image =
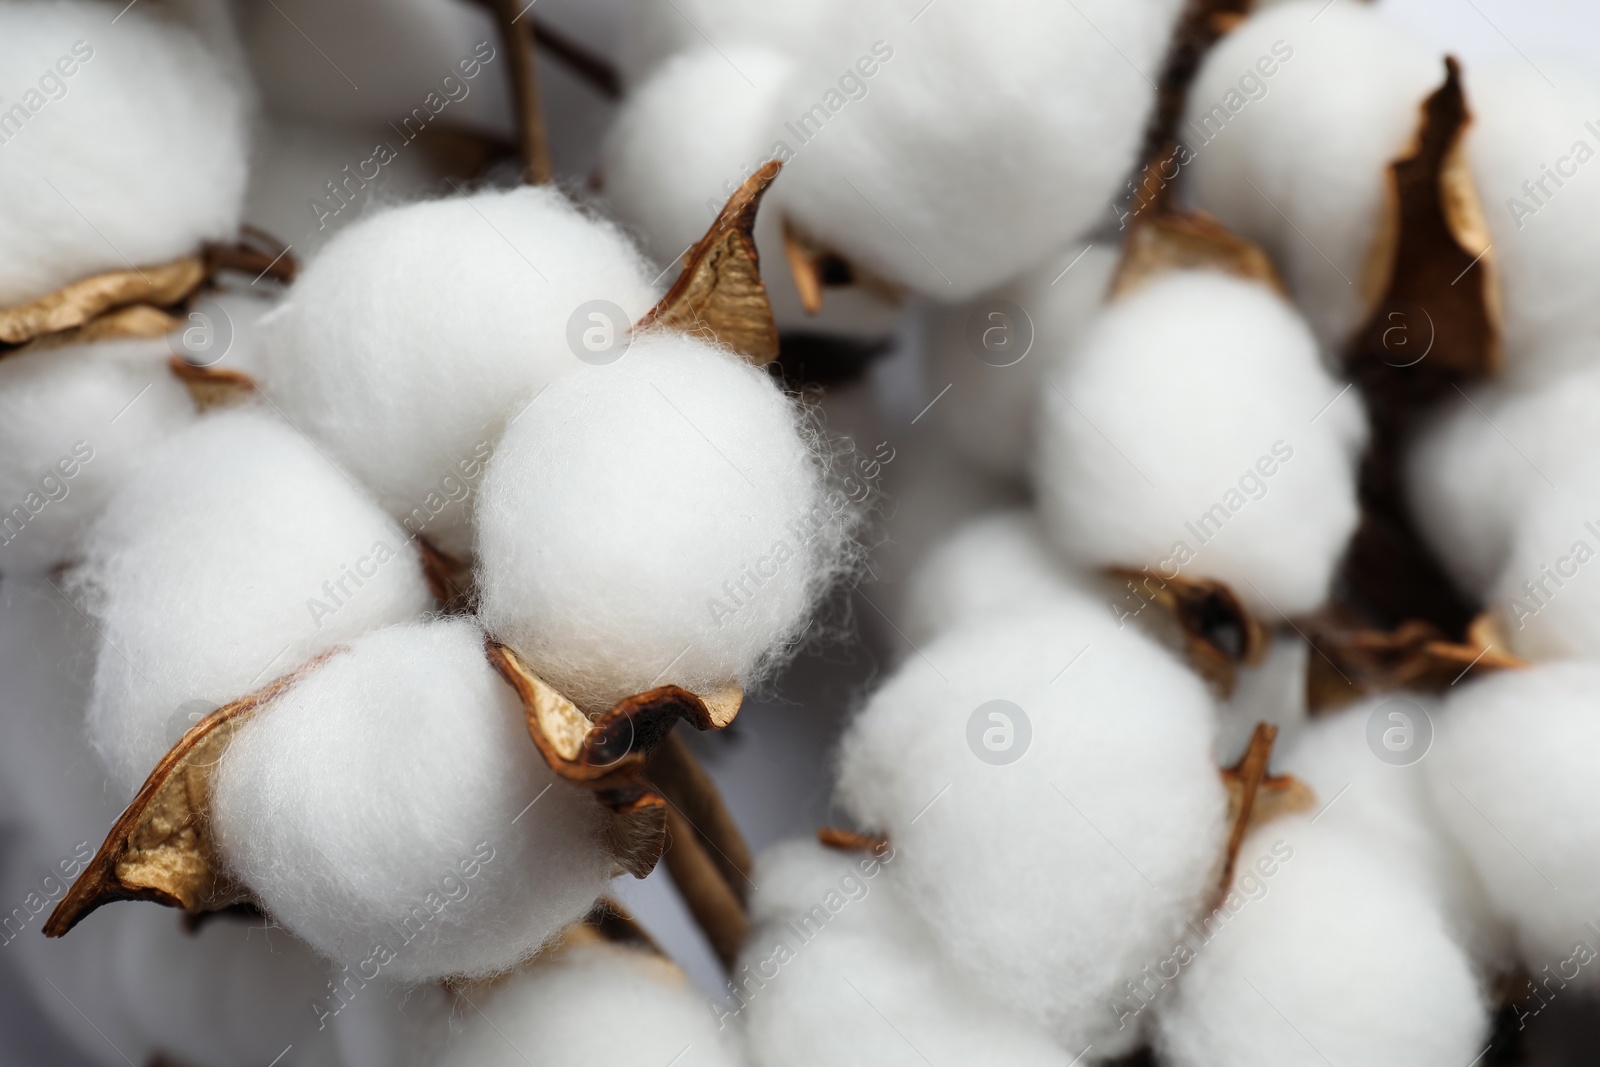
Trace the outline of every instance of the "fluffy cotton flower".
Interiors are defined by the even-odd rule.
[[[75,557],[85,528],[104,506],[113,491],[143,465],[153,448],[194,418],[194,406],[185,388],[166,368],[166,342],[132,341],[48,349],[0,360],[0,571],[40,570]]]
[[[920,644],[974,618],[1003,617],[1091,589],[1090,580],[1067,567],[1045,538],[1036,516],[1028,509],[1017,509],[983,515],[963,523],[933,549],[910,578],[898,625],[912,643]]]
[[[1380,13],[1366,6],[1298,0],[1253,15],[1211,49],[1191,89],[1179,160],[1187,165],[1192,200],[1232,229],[1264,246],[1279,266],[1322,342],[1334,351],[1347,342],[1368,314],[1365,280],[1371,252],[1383,218],[1389,165],[1410,147],[1421,120],[1421,102],[1445,80],[1442,58],[1407,39]]]
[[[1363,406],[1323,370],[1311,332],[1289,306],[1263,286],[1216,273],[1184,272],[1154,280],[1106,310],[1075,353],[1049,376],[1034,474],[1045,528],[1066,556],[1086,567],[1121,566],[1223,580],[1258,615],[1299,614],[1321,605],[1359,514],[1355,496],[1355,464],[1366,435]]]
[[[830,16],[827,37],[804,52],[779,105],[785,143],[793,156],[777,198],[801,231],[874,275],[942,301],[962,301],[998,286],[1068,246],[1102,217],[1134,162],[1157,73],[1179,5],[1171,0],[1082,0],[1071,7],[1044,0],[942,0],[911,21],[900,7],[884,3],[844,4]]]
[[[85,540],[85,564],[76,578],[101,635],[88,714],[90,736],[118,786],[131,793],[167,751],[202,715],[360,633],[416,616],[434,606],[416,552],[401,530],[302,437],[270,415],[246,409],[202,419],[152,452],[142,470],[125,481]]]
[[[1159,1008],[1159,1055],[1176,1067],[1275,1067],[1357,1063],[1385,1067],[1460,1067],[1482,1053],[1489,1025],[1483,999],[1465,953],[1453,941],[1435,900],[1356,839],[1299,818],[1268,824],[1247,837],[1241,850],[1235,901],[1191,930],[1191,949],[1170,1002]]]
[[[1072,350],[1100,310],[1120,255],[1114,246],[1074,245],[1056,260],[983,299],[960,307],[936,310],[929,328],[929,380],[934,391],[950,387],[934,412],[962,453],[990,471],[1023,480],[1033,449],[1037,395],[1051,369]]]
[[[120,15],[113,32],[102,2],[19,0],[0,6],[0,68],[8,72],[8,102],[0,128],[0,200],[8,206],[0,220],[0,305],[24,302],[93,273],[154,264],[196,251],[203,241],[232,239],[238,226],[247,176],[249,96],[227,49],[216,48],[201,31],[149,4]]]
[[[1515,517],[1511,543],[1499,575],[1489,590],[1488,610],[1492,612],[1514,655],[1537,661],[1571,657],[1593,658],[1600,654],[1600,554],[1600,511],[1594,503],[1600,484],[1600,468],[1587,461],[1582,467],[1561,472],[1559,486],[1539,484],[1524,494]]]
[[[1595,713],[1600,666],[1568,662],[1496,674],[1452,694],[1441,716],[1434,751],[1423,763],[1437,805],[1454,836],[1469,855],[1497,913],[1511,924],[1524,964],[1533,972],[1567,959],[1578,941],[1600,949],[1600,935],[1589,925],[1600,908],[1600,827],[1592,762],[1600,746],[1600,716]]]
[[[927,1050],[948,1067],[1000,1065],[1004,1067],[1060,1067],[1071,1058],[1040,1029],[1015,1015],[1010,1008],[942,958],[924,926],[880,875],[895,860],[892,847],[875,853],[845,854],[802,841],[779,845],[762,858],[755,878],[761,886],[750,905],[755,928],[733,981],[736,1000],[715,1010],[726,1025],[742,1022],[753,1061],[764,1067],[802,1067],[901,1062],[908,1050]]]
[[[751,73],[732,57],[736,51],[752,45],[792,50],[820,36],[837,4],[830,0],[817,0],[802,4],[771,3],[767,0],[633,0],[623,27],[619,61],[624,77],[635,83],[652,76],[665,63],[684,52],[708,46],[729,54],[729,62],[746,75]]]
[[[583,916],[609,880],[613,860],[600,841],[601,811],[590,794],[557,781],[527,734],[521,703],[485,659],[482,630],[460,619],[396,626],[360,638],[262,711],[240,730],[222,758],[214,785],[213,810],[218,844],[230,868],[280,923],[357,975],[376,970],[388,978],[415,980],[496,973],[525,960],[564,925]]]
[[[978,985],[1075,1051],[1091,1041],[1106,1056],[1127,1050],[1136,1038],[1105,1007],[1124,979],[1164,954],[1209,890],[1223,846],[1224,793],[1211,755],[1212,703],[1201,682],[1173,658],[1091,601],[1073,600],[1002,622],[986,619],[950,631],[912,657],[873,697],[842,740],[838,799],[859,824],[887,834],[897,853],[885,875],[927,925],[927,936]]]
[[[610,352],[591,353],[584,331],[599,330],[620,347],[629,327],[655,303],[651,269],[615,227],[586,216],[558,191],[527,186],[411,205],[371,216],[345,229],[310,262],[263,329],[268,389],[290,422],[325,445],[330,454],[373,490],[389,513],[450,551],[465,552],[471,545],[470,497],[507,419],[544,385]]]
[[[639,951],[605,943],[589,943],[570,948],[557,960],[534,965],[495,990],[461,1025],[438,1067],[524,1067],[528,1062],[554,1067],[635,1067],[657,1063],[679,1067],[736,1067],[740,1058],[725,1035],[718,1032],[705,1003],[671,963]],[[621,1013],[624,1025],[599,1025],[595,1014],[599,1005]]]
[[[508,430],[485,476],[477,507],[480,610],[489,630],[518,649],[541,675],[580,704],[595,708],[658,684],[674,683],[703,692],[736,679],[749,686],[806,624],[809,608],[839,568],[848,526],[845,496],[828,493],[797,407],[762,370],[688,335],[657,331],[638,338],[623,360],[554,382]]]
[[[772,158],[783,158],[784,131],[776,110],[778,94],[795,64],[783,52],[745,44],[720,51],[707,45],[675,56],[629,95],[607,137],[601,157],[601,176],[606,205],[625,226],[638,233],[646,250],[660,263],[670,264],[703,236],[727,200],[749,175]],[[764,281],[780,328],[878,335],[889,331],[898,312],[893,303],[861,287],[828,288],[820,315],[810,317],[801,306],[784,244],[781,208],[766,204],[758,215],[755,235]],[[769,197],[775,198],[787,180],[780,176]]]
[[[1538,71],[1521,58],[1466,69],[1467,96],[1474,117],[1467,136],[1467,152],[1489,226],[1502,285],[1507,377],[1527,381],[1595,362],[1600,332],[1600,309],[1582,280],[1600,270],[1600,182],[1589,172],[1600,147],[1600,86],[1591,72],[1575,64],[1541,58]]]

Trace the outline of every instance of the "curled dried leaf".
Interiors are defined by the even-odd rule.
[[[705,236],[685,254],[683,270],[662,300],[634,328],[637,332],[659,325],[686,332],[703,333],[738,352],[751,363],[762,367],[776,359],[779,351],[778,333],[768,295],[761,277],[754,228],[761,199],[783,165],[774,159],[763,166],[733,194]]]
[[[1214,217],[1202,211],[1169,211],[1144,216],[1130,228],[1111,288],[1111,299],[1122,299],[1165,274],[1187,270],[1215,270],[1266,285],[1282,295],[1287,291],[1269,257],[1259,246],[1227,229]]]
[[[1162,578],[1145,569],[1110,568],[1110,575],[1128,582],[1136,596],[1143,602],[1154,602],[1168,613],[1180,630],[1186,654],[1195,669],[1225,695],[1232,693],[1240,666],[1259,664],[1266,654],[1269,634],[1227,585],[1218,581],[1180,577]]]
[[[1471,671],[1496,671],[1522,668],[1527,664],[1509,653],[1490,619],[1482,616],[1470,628],[1467,642],[1452,642],[1437,626],[1418,620],[1407,621],[1391,632],[1352,626],[1344,619],[1323,617],[1308,624],[1308,635],[1315,650],[1308,669],[1307,686],[1308,705],[1313,712],[1329,712],[1369,695],[1404,688],[1435,692],[1444,691]]]
[[[42,927],[46,937],[61,937],[103,904],[121,900],[150,900],[195,914],[254,902],[247,891],[225,875],[212,838],[209,820],[211,779],[229,742],[258,710],[342,649],[323,654],[253,693],[219,708],[189,730],[158,764],[132,802],[113,826],[102,846]]]
[[[229,369],[193,365],[177,356],[171,356],[168,362],[169,369],[186,387],[199,410],[204,411],[235,406],[251,399],[256,393],[258,386],[252,377],[242,372]]]
[[[1310,810],[1316,805],[1316,798],[1309,786],[1292,776],[1267,774],[1278,727],[1259,722],[1243,757],[1235,765],[1220,772],[1228,798],[1229,835],[1217,895],[1212,904],[1213,909],[1220,904],[1231,886],[1239,853],[1245,838],[1251,830],[1284,816]]]
[[[874,852],[886,847],[889,841],[886,837],[861,833],[841,828],[824,826],[817,829],[816,834],[819,843],[825,847],[838,851],[851,852]]]
[[[205,261],[199,256],[187,256],[162,265],[101,273],[71,284],[28,303],[0,309],[0,357],[42,337],[78,330],[105,313],[139,304],[151,310],[174,306],[195,292],[207,277]]]

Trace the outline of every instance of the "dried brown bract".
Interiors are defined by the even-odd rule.
[[[258,385],[252,377],[240,371],[213,367],[196,366],[177,356],[171,356],[168,362],[169,369],[186,387],[199,410],[203,412],[237,405],[246,402],[256,395]]]
[[[112,271],[83,279],[25,304],[0,309],[0,359],[35,345],[43,347],[101,339],[162,336],[176,326],[176,321],[163,310],[180,304],[198,290],[208,276],[205,261],[201,256],[187,256],[159,266]]]
[[[1508,653],[1486,616],[1475,622],[1465,643],[1450,641],[1440,628],[1419,620],[1408,621],[1392,631],[1360,628],[1337,616],[1312,621],[1308,631],[1315,650],[1308,668],[1307,685],[1308,704],[1313,712],[1330,712],[1372,694],[1403,688],[1442,692],[1473,670],[1494,671],[1520,668],[1527,664]]]
[[[1218,271],[1266,285],[1281,295],[1287,292],[1270,258],[1259,246],[1225,228],[1216,218],[1202,211],[1175,211],[1149,215],[1134,224],[1125,242],[1123,254],[1112,283],[1111,298],[1121,299],[1161,276],[1176,271],[1205,269]]]
[[[1184,650],[1192,666],[1224,695],[1232,694],[1239,667],[1261,663],[1269,644],[1269,633],[1226,584],[1214,580],[1178,577],[1162,578],[1145,569],[1110,568],[1109,574],[1132,584],[1141,600],[1152,601],[1167,612],[1181,632]]]

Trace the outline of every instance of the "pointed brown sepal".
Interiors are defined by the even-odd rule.
[[[730,347],[754,365],[764,366],[778,357],[779,337],[766,288],[761,277],[754,228],[761,199],[781,168],[781,163],[772,159],[736,190],[704,237],[684,255],[684,268],[661,302],[633,327],[637,333],[657,326],[704,335]]]
[[[46,337],[54,342],[103,339],[121,336],[161,336],[145,332],[156,327],[161,309],[176,305],[196,291],[207,277],[206,265],[202,256],[187,256],[159,266],[113,271],[85,278],[25,304],[0,309],[0,358]]]
[[[822,846],[836,851],[851,852],[877,852],[888,845],[888,839],[882,836],[866,834],[837,827],[826,826],[817,828],[816,834],[817,840]]]
[[[610,790],[599,791],[596,795],[601,804],[610,809],[610,816],[604,832],[605,841],[619,867],[639,880],[648,877],[660,860],[666,847],[666,800],[661,794],[644,785],[636,783]]]
[[[1313,713],[1333,711],[1369,695],[1404,688],[1442,693],[1470,671],[1497,671],[1525,668],[1526,662],[1510,654],[1489,616],[1480,616],[1472,625],[1466,642],[1452,642],[1437,626],[1418,620],[1407,621],[1392,631],[1348,627],[1337,620],[1316,620],[1308,628],[1314,650],[1308,667],[1307,686],[1308,706]]]
[[[115,823],[102,846],[42,927],[46,937],[61,937],[101,905],[120,900],[147,900],[182,909],[189,914],[226,909],[252,900],[247,891],[226,876],[212,838],[209,817],[211,779],[230,740],[258,710],[342,649],[336,649],[316,658],[257,691],[220,708],[192,727],[156,766],[130,805]]]
[[[1202,211],[1170,211],[1150,215],[1135,223],[1126,239],[1121,260],[1111,283],[1111,299],[1121,299],[1167,273],[1188,270],[1215,270],[1266,285],[1282,295],[1287,291],[1269,257],[1259,246],[1227,229],[1214,217]]]
[[[1243,757],[1232,767],[1220,771],[1228,799],[1229,834],[1218,891],[1213,908],[1219,904],[1231,885],[1239,853],[1245,838],[1251,830],[1284,816],[1309,810],[1315,806],[1316,798],[1309,786],[1292,776],[1267,774],[1278,730],[1277,726],[1259,722]]]
[[[1465,153],[1465,133],[1472,120],[1456,59],[1445,57],[1446,80],[1423,104],[1418,132],[1409,152],[1390,166],[1386,212],[1363,279],[1372,314],[1356,338],[1355,359],[1379,372],[1410,367],[1413,354],[1426,374],[1474,378],[1495,374],[1501,365],[1502,316],[1497,267],[1491,235]]]
[[[203,252],[209,278],[223,270],[237,271],[251,275],[253,280],[265,277],[287,284],[293,281],[299,270],[298,260],[283,243],[262,229],[247,224],[241,227],[241,239],[232,243],[218,243],[205,245]]]
[[[175,355],[168,358],[169,371],[185,385],[199,410],[203,412],[219,408],[231,407],[249,400],[257,392],[257,382],[250,376],[237,370],[193,365]]]
[[[1258,664],[1263,658],[1269,644],[1267,631],[1226,584],[1215,580],[1182,577],[1162,578],[1147,569],[1110,568],[1111,576],[1127,581],[1140,601],[1153,601],[1171,616],[1182,633],[1185,651],[1193,667],[1225,695],[1232,693],[1240,666]]]

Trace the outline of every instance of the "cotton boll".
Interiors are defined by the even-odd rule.
[[[0,360],[0,555],[0,570],[9,573],[43,569],[76,556],[84,529],[118,486],[141,467],[154,447],[194,419],[194,406],[184,386],[168,371],[166,341],[124,341],[44,350]]]
[[[555,381],[508,430],[486,472],[477,507],[480,613],[490,631],[520,651],[539,674],[584,707],[601,708],[622,697],[670,682],[703,693],[736,679],[748,688],[804,628],[811,605],[841,569],[851,522],[844,494],[828,493],[796,407],[762,370],[688,335],[658,331],[638,338],[622,360]]]
[[[1568,958],[1576,941],[1595,944],[1590,923],[1600,903],[1600,826],[1596,822],[1594,755],[1600,748],[1600,720],[1595,707],[1600,668],[1591,663],[1560,663],[1495,674],[1452,694],[1440,719],[1434,750],[1423,765],[1440,812],[1486,887],[1495,911],[1511,924],[1524,964],[1533,972]]]
[[[586,216],[559,192],[547,187],[522,187],[412,205],[377,214],[345,229],[308,264],[266,327],[264,350],[269,392],[292,423],[325,445],[332,456],[372,489],[389,512],[448,551],[464,554],[471,546],[471,491],[507,419],[554,378],[584,368],[589,353],[569,335],[598,326],[619,337],[655,304],[652,271],[617,229]]]
[[[685,52],[707,46],[728,52],[732,64],[749,76],[750,72],[733,58],[734,51],[750,45],[793,50],[820,35],[835,4],[830,1],[801,4],[776,4],[761,0],[630,0],[622,31],[619,66],[625,79],[635,85],[655,75],[663,65]]]
[[[1176,1067],[1326,1067],[1327,1063],[1401,1067],[1460,1067],[1483,1053],[1489,1021],[1482,996],[1465,953],[1454,942],[1434,900],[1388,865],[1386,855],[1302,817],[1268,824],[1246,838],[1240,854],[1241,877],[1230,903],[1189,934],[1192,955],[1169,1003],[1158,1008],[1158,1055]]]
[[[336,1039],[342,1067],[431,1067],[442,1053],[452,1028],[456,997],[439,983],[410,984],[378,980],[363,987],[359,996],[350,1001],[328,1026]]]
[[[751,904],[757,926],[733,979],[740,1000],[717,1010],[726,1023],[743,1022],[752,1059],[764,1067],[826,1067],[857,1063],[899,1063],[914,1050],[930,1050],[946,1065],[1064,1066],[1072,1057],[1041,1030],[1021,1019],[944,960],[922,926],[880,875],[885,868],[878,855],[834,853],[804,841],[782,844],[763,857],[756,876],[761,886]]]
[[[1581,280],[1600,266],[1600,186],[1588,170],[1598,145],[1591,127],[1600,110],[1600,86],[1590,71],[1571,63],[1541,57],[1537,71],[1523,58],[1467,68],[1466,87],[1473,120],[1466,137],[1467,152],[1489,226],[1502,285],[1507,378],[1528,382],[1595,362],[1600,317],[1591,294]]]
[[[910,577],[899,625],[910,641],[918,645],[974,618],[1003,617],[1076,594],[1091,594],[1091,581],[1066,567],[1044,536],[1036,517],[1030,510],[1016,509],[983,515],[962,524],[938,544]]]
[[[159,263],[196,251],[203,241],[232,239],[238,226],[246,178],[249,94],[225,55],[196,30],[148,5],[128,11],[110,33],[104,4],[84,0],[50,3],[21,0],[0,7],[0,68],[12,74],[8,94],[26,115],[6,139],[0,170],[0,198],[9,206],[0,222],[0,305],[25,302],[93,273]]]
[[[1594,564],[1600,542],[1600,511],[1593,506],[1600,483],[1600,468],[1588,461],[1582,467],[1562,472],[1559,487],[1540,484],[1524,494],[1515,518],[1511,546],[1498,578],[1489,590],[1488,605],[1512,653],[1525,659],[1541,661],[1571,657],[1594,658],[1600,651],[1600,567]]]
[[[394,627],[361,637],[242,727],[224,754],[215,779],[212,805],[219,847],[229,867],[277,921],[353,973],[416,981],[455,975],[482,976],[505,970],[527,958],[564,925],[581,917],[607,886],[613,862],[600,840],[601,810],[590,794],[557,781],[527,734],[521,703],[484,657],[483,632],[471,621],[457,619]]]
[[[301,436],[269,414],[241,409],[203,418],[152,452],[141,470],[127,478],[86,538],[83,567],[73,578],[101,636],[87,721],[93,744],[119,787],[130,795],[169,748],[205,714],[364,632],[417,616],[434,605],[415,550],[402,531]]]
[[[1491,916],[1485,891],[1462,851],[1448,835],[1431,794],[1424,765],[1436,725],[1443,723],[1439,701],[1421,694],[1395,692],[1361,701],[1351,707],[1310,721],[1289,745],[1280,738],[1273,771],[1295,775],[1313,789],[1320,803],[1319,827],[1357,839],[1395,875],[1424,891],[1441,909],[1454,940],[1471,949],[1478,960],[1499,963],[1507,948],[1505,928]]]
[[[786,134],[776,114],[776,100],[795,63],[786,54],[766,47],[743,45],[722,50],[706,45],[673,57],[630,95],[606,139],[600,164],[605,203],[621,223],[637,233],[652,258],[670,265],[704,235],[727,200],[751,174],[775,155]],[[889,331],[899,311],[892,303],[860,287],[828,289],[819,315],[809,316],[801,306],[786,253],[780,209],[766,206],[758,215],[755,236],[768,295],[780,328],[878,335]]]
[[[1044,405],[1034,477],[1044,526],[1063,553],[1085,568],[1151,566],[1157,574],[1219,579],[1229,585],[1252,612],[1268,617],[1308,612],[1322,603],[1359,513],[1355,497],[1356,463],[1367,432],[1361,399],[1323,371],[1310,330],[1288,305],[1263,286],[1211,272],[1184,272],[1153,281],[1105,311],[1075,354],[1054,371],[1041,395]]]
[[[602,942],[574,946],[553,962],[537,964],[511,978],[468,1014],[438,1067],[525,1067],[529,1062],[552,1067],[629,1067],[671,1063],[678,1067],[734,1067],[740,1061],[726,1034],[719,1033],[705,1003],[670,962],[635,950]],[[617,1012],[624,1025],[606,1025],[596,1017],[598,1012]]]
[[[993,473],[1022,480],[1032,453],[1037,395],[1049,370],[1075,346],[1101,307],[1120,256],[1115,246],[1074,245],[1056,260],[974,304],[935,310],[929,333],[929,379],[935,391],[949,384],[949,392],[941,400],[937,415],[963,454]]]
[[[1044,0],[958,0],[933,5],[913,21],[894,4],[844,5],[830,16],[827,38],[805,53],[778,106],[793,157],[777,200],[802,232],[874,275],[944,302],[963,301],[1000,285],[1069,245],[1100,220],[1134,164],[1155,81],[1179,5],[1171,0],[1098,0],[1069,7]]]
[[[1268,647],[1266,658],[1259,664],[1242,666],[1238,671],[1234,690],[1227,702],[1219,706],[1217,752],[1219,763],[1232,766],[1245,753],[1258,723],[1264,722],[1278,727],[1277,751],[1284,751],[1308,719],[1307,675],[1312,649],[1304,638],[1292,633],[1274,637]]]
[[[1093,1041],[1098,1056],[1127,1052],[1138,1036],[1105,1010],[1124,980],[1163,956],[1210,889],[1223,847],[1225,799],[1211,751],[1213,717],[1203,682],[1149,640],[1117,623],[1103,606],[1090,600],[1072,600],[1013,619],[979,619],[924,646],[875,694],[842,740],[837,799],[858,824],[888,835],[897,853],[884,875],[926,924],[929,937],[972,981],[1074,1051]]]
[[[1335,352],[1349,340],[1368,314],[1365,280],[1371,253],[1383,220],[1389,164],[1409,150],[1421,121],[1421,104],[1445,79],[1442,58],[1408,39],[1379,12],[1367,6],[1296,0],[1253,15],[1211,49],[1190,91],[1188,111],[1180,133],[1188,151],[1189,190],[1195,204],[1217,216],[1230,229],[1261,244],[1271,254],[1325,347]]]

